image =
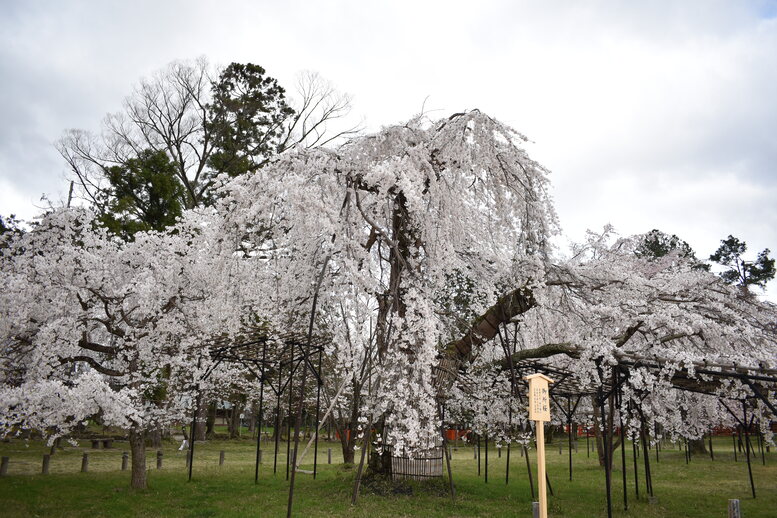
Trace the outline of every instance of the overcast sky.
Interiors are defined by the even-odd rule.
[[[777,246],[777,1],[590,2],[578,1],[427,2],[233,1],[0,1],[0,213],[33,218],[43,192],[57,200],[66,189],[66,167],[52,145],[68,127],[97,131],[105,113],[117,111],[138,80],[174,60],[206,56],[212,63],[254,62],[289,88],[299,70],[315,70],[354,97],[354,114],[365,118],[367,130],[409,119],[423,107],[440,116],[477,107],[530,137],[530,154],[551,170],[555,201],[565,235],[579,241],[587,228],[598,229],[611,222],[623,236],[658,228],[686,239],[702,258],[708,256],[729,233],[747,241],[752,252]],[[777,286],[771,286],[770,300],[777,300]]]

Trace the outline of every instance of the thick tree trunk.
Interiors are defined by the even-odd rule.
[[[131,487],[134,489],[147,489],[146,466],[146,457],[145,432],[141,430],[137,430],[133,428],[129,433],[129,439],[131,454]]]
[[[697,439],[689,440],[688,443],[692,454],[710,454],[706,446],[705,441],[702,437],[701,439]]]
[[[229,421],[228,422],[229,435],[230,439],[239,438],[241,434],[240,425],[241,420],[240,417],[245,406],[245,395],[233,398]]]
[[[229,438],[232,439],[239,438],[241,435],[240,425],[241,419],[240,420],[241,409],[234,406],[232,406],[229,422]]]
[[[152,448],[156,449],[160,449],[162,446],[162,431],[161,427],[157,427],[149,432],[148,435]]]
[[[208,406],[204,400],[200,405],[197,412],[197,421],[196,434],[194,434],[194,439],[197,441],[205,441],[207,437],[206,422],[207,418]]]
[[[258,404],[254,403],[251,407],[250,412],[250,417],[248,427],[248,433],[253,434],[257,431],[258,409]]]
[[[344,441],[343,439],[342,444],[342,450],[344,462],[346,464],[354,464],[355,453],[354,446],[353,442],[349,441]]]

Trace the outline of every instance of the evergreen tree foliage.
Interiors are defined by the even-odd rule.
[[[639,257],[650,259],[663,257],[671,253],[675,253],[681,258],[690,261],[695,269],[709,270],[709,265],[697,259],[694,251],[688,243],[674,234],[670,235],[663,232],[657,229],[654,229],[644,235],[644,238],[635,250],[635,254]]]
[[[746,289],[753,285],[765,288],[767,282],[775,278],[775,260],[769,257],[770,249],[765,249],[758,254],[755,261],[745,261],[743,256],[747,250],[747,243],[729,234],[727,239],[721,240],[721,246],[708,258],[714,262],[728,268],[719,274],[727,283],[737,285]]]
[[[285,100],[285,91],[274,78],[267,76],[261,66],[249,63],[231,63],[220,75],[218,81],[213,83],[212,90],[211,116],[208,123],[214,146],[209,162],[213,174],[225,173],[232,177],[256,170],[279,151],[284,122],[295,113]]]
[[[110,231],[128,241],[137,231],[160,230],[173,225],[182,212],[185,191],[176,175],[175,167],[164,151],[145,150],[136,158],[130,159],[123,165],[108,168],[106,176],[110,186],[101,193],[105,197],[104,210],[98,221]]]

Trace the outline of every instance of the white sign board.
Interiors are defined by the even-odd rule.
[[[550,408],[549,383],[552,383],[552,380],[543,374],[533,374],[525,378],[529,383],[529,420],[538,421],[550,421]]]

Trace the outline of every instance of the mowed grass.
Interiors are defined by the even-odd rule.
[[[162,470],[156,470],[156,450],[148,449],[149,489],[142,491],[129,490],[129,472],[120,471],[122,451],[128,450],[126,443],[116,442],[112,450],[91,450],[87,440],[79,447],[66,446],[51,458],[51,475],[40,475],[42,455],[49,450],[41,443],[16,440],[0,445],[0,455],[11,457],[8,476],[0,480],[0,516],[16,517],[51,516],[76,517],[266,517],[285,516],[288,496],[285,447],[282,443],[277,472],[273,474],[273,444],[263,444],[263,462],[258,486],[253,482],[255,446],[251,440],[217,441],[196,444],[193,482],[187,482],[184,452],[177,452],[178,444],[165,444]],[[479,477],[472,447],[460,447],[454,453],[452,467],[457,496],[455,502],[437,487],[432,492],[416,486],[416,494],[383,496],[363,490],[356,506],[349,505],[356,470],[343,465],[338,443],[319,444],[319,473],[315,481],[310,474],[298,473],[295,491],[294,515],[303,517],[379,517],[383,516],[474,517],[531,516],[531,499],[525,460],[515,448],[511,453],[509,485],[505,483],[506,453],[499,457],[493,445],[489,452],[488,484],[485,480],[485,450],[481,450],[481,473]],[[613,515],[617,517],[726,517],[728,498],[740,498],[744,518],[777,518],[777,453],[766,453],[766,466],[762,466],[759,452],[751,460],[758,498],[751,498],[746,465],[742,456],[734,463],[730,437],[715,440],[715,462],[707,456],[694,456],[688,465],[679,449],[663,449],[656,464],[654,450],[650,457],[656,503],[647,503],[641,455],[639,465],[640,499],[635,498],[631,445],[626,447],[629,512],[624,512],[619,449],[613,473]],[[584,439],[573,457],[573,481],[569,482],[567,450],[559,454],[557,444],[547,445],[548,474],[556,496],[549,496],[549,516],[585,518],[606,516],[604,473],[597,465],[593,451],[588,458]],[[90,473],[79,473],[82,453],[89,453]],[[301,467],[312,469],[312,447]],[[220,451],[225,450],[225,466],[217,465]],[[334,464],[327,465],[327,451],[331,446]],[[535,451],[530,452],[532,469],[536,472]]]

